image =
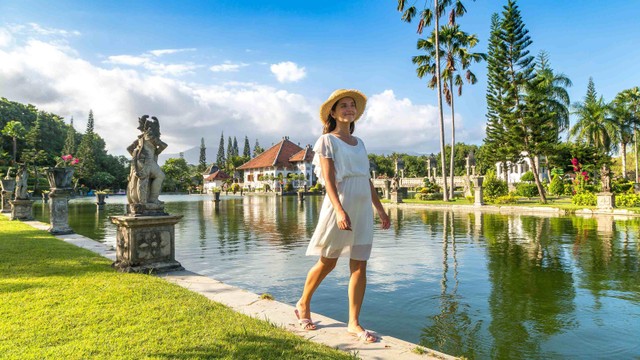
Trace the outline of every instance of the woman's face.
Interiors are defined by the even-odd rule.
[[[356,105],[355,100],[349,97],[339,99],[335,106],[335,110],[331,110],[331,115],[335,118],[337,122],[351,123],[355,120],[357,113]]]

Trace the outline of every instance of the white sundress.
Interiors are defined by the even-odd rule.
[[[330,158],[334,161],[337,190],[340,201],[351,222],[352,231],[339,229],[336,222],[336,214],[328,195],[325,195],[316,228],[306,251],[306,255],[319,255],[329,258],[337,258],[341,256],[348,256],[352,259],[364,261],[369,259],[373,241],[373,212],[370,186],[369,163],[366,150],[362,141],[358,137],[356,145],[350,145],[331,134],[324,134],[316,142],[313,149],[315,153],[312,163],[315,167],[314,171],[320,183],[326,185],[321,168],[320,157]]]

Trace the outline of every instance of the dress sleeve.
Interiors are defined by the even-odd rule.
[[[323,177],[320,159],[320,157],[329,158],[334,159],[335,154],[334,153],[333,146],[329,135],[325,134],[320,137],[316,142],[313,148],[314,156],[312,162],[313,167],[314,165],[314,172],[317,178],[319,183],[325,186],[325,180]]]

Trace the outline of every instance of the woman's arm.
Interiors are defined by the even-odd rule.
[[[371,181],[369,181],[371,193],[372,203],[376,209],[379,216],[381,220],[382,229],[390,229],[390,221],[389,217],[385,211],[379,198],[376,190]]]
[[[326,158],[321,156],[320,161],[323,177],[325,181],[326,191],[336,214],[336,221],[339,229],[344,230],[351,230],[351,224],[349,216],[345,211],[340,201],[337,190],[337,185],[335,176],[336,172],[333,159],[331,158]]]

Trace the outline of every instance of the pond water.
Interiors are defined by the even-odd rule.
[[[361,320],[367,328],[457,356],[504,359],[640,358],[640,219],[556,217],[400,209],[390,208],[392,227],[385,232],[376,228],[373,252],[368,267],[368,285]],[[270,293],[279,301],[293,304],[298,300],[307,271],[317,259],[303,256],[315,225],[322,197],[309,197],[301,207],[294,197],[224,197],[216,210],[210,196],[187,196],[162,196],[168,213],[185,215],[176,228],[176,257],[185,268],[256,293]],[[124,214],[125,196],[110,196],[105,210],[97,212],[93,197],[70,201],[70,225],[76,232],[115,246],[115,228],[107,216]],[[347,321],[348,260],[343,259],[318,289],[312,303],[314,311],[342,321]],[[48,221],[47,207],[37,202],[33,213],[42,221]]]

